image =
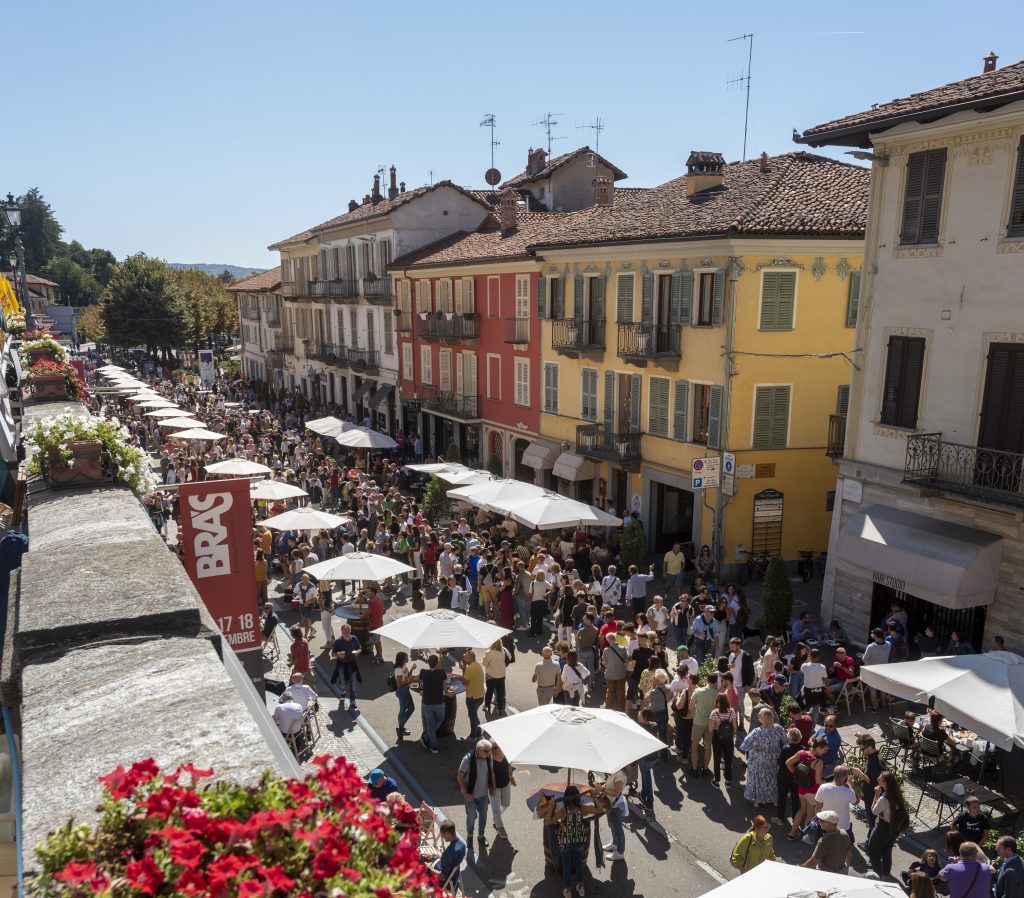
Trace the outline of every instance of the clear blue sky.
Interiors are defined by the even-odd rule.
[[[670,2],[666,0],[518,2],[360,2],[312,0],[303,3],[177,0],[171,3],[62,1],[6,4],[4,16],[4,138],[0,152],[0,194],[40,187],[71,237],[122,256],[138,250],[173,261],[270,266],[277,261],[266,245],[343,211],[349,199],[367,194],[376,168],[394,163],[409,187],[444,178],[479,187],[489,163],[488,131],[478,125],[487,112],[498,118],[496,165],[507,178],[524,167],[528,147],[544,143],[543,130],[532,125],[547,112],[559,113],[555,154],[593,140],[593,132],[575,128],[600,116],[606,123],[599,148],[641,187],[677,177],[691,148],[718,150],[732,161],[742,154],[744,92],[725,83],[746,70],[746,44],[727,40],[750,30],[755,33],[748,155],[792,151],[791,132],[884,101],[982,71],[982,56],[994,49],[1003,64],[1024,58],[1024,4],[988,0],[965,4],[939,0],[922,16],[920,3],[867,0],[855,3]]]

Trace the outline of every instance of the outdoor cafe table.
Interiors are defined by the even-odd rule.
[[[947,805],[954,816],[960,807],[964,807],[968,798],[975,797],[984,805],[990,806],[1004,802],[1006,798],[1001,794],[978,784],[966,777],[960,777],[940,783],[932,784],[932,788],[939,796],[939,812],[938,825],[941,826],[945,816],[943,809]],[[963,792],[959,794],[955,791],[957,786],[963,786]]]

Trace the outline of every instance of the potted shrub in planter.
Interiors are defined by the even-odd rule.
[[[12,336],[19,337],[24,334],[27,325],[24,311],[19,309],[7,317],[7,327],[8,331]]]
[[[47,359],[59,362],[67,361],[67,355],[63,347],[46,332],[37,330],[25,334],[21,346],[22,363],[30,369],[39,359]]]
[[[113,481],[127,485],[140,500],[152,492],[157,484],[149,463],[149,458],[142,449],[129,445],[129,432],[115,419],[76,416],[68,412],[49,417],[40,420],[25,437],[36,449],[28,465],[29,472],[42,475],[51,487],[69,487]]]
[[[75,370],[68,362],[58,362],[47,359],[40,359],[28,370],[28,381],[31,387],[33,396],[37,399],[84,399],[84,390]]]

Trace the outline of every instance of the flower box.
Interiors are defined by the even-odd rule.
[[[57,448],[47,448],[45,477],[51,487],[67,487],[103,483],[111,479],[106,470],[103,455],[103,443],[99,440],[82,440],[69,443],[70,459],[65,460]]]
[[[68,383],[64,375],[59,374],[44,374],[31,376],[30,381],[33,397],[37,399],[67,399],[69,394]]]
[[[54,352],[50,347],[40,347],[27,350],[29,367],[35,365],[38,361],[43,360],[59,361]]]

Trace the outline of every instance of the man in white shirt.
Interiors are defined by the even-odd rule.
[[[835,812],[839,819],[838,829],[849,834],[851,846],[854,840],[852,829],[851,810],[851,805],[857,801],[857,795],[848,783],[848,768],[844,765],[837,765],[834,770],[834,781],[823,783],[818,789],[815,796],[816,806],[816,813],[825,810]],[[848,855],[847,865],[851,862]]]
[[[303,682],[303,673],[295,673],[291,675],[290,685],[288,690],[291,694],[294,701],[305,711],[311,704],[315,705],[318,700],[318,695],[314,690]]]
[[[821,652],[817,647],[810,650],[810,660],[801,665],[801,669],[804,679],[803,693],[804,697],[804,706],[810,713],[813,707],[812,720],[817,720],[817,708],[833,701],[833,697],[830,688],[827,668],[820,661]]]
[[[689,649],[685,644],[676,648],[677,660],[677,667],[681,668],[685,668],[687,674],[697,673],[699,668],[697,661],[690,656]]]
[[[622,588],[621,580],[617,577],[617,570],[615,565],[609,565],[607,575],[602,579],[600,593],[603,604],[607,605],[613,609],[616,613],[616,617],[619,617],[619,605],[621,600]]]
[[[646,574],[640,574],[637,565],[629,565],[629,577],[626,587],[626,595],[627,603],[632,605],[632,614],[634,618],[638,615],[646,611],[647,584],[654,579],[654,565],[652,564]]]
[[[303,713],[303,707],[295,701],[290,690],[285,690],[280,697],[278,705],[273,712],[273,718],[283,735],[296,734],[300,732]]]

